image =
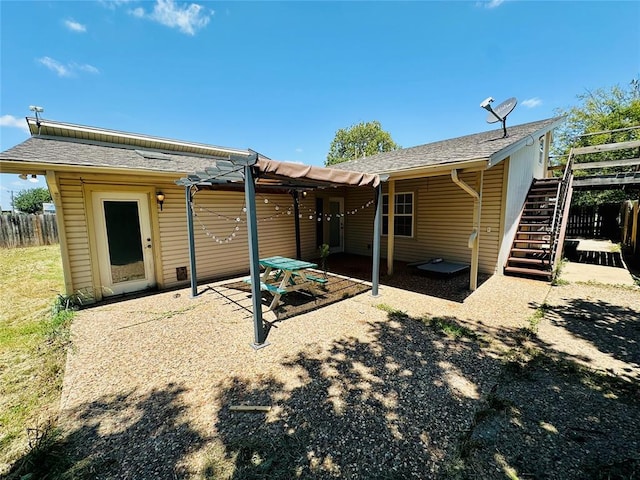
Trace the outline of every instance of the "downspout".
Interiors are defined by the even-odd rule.
[[[458,171],[452,168],[451,173],[452,181],[467,193],[472,196],[474,200],[473,221],[473,230],[469,237],[468,245],[472,250],[470,280],[470,290],[475,291],[477,287],[479,256],[479,238],[481,211],[482,199],[483,171],[480,171],[479,186],[479,192],[476,191],[458,177]]]

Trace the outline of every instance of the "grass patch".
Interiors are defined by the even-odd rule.
[[[7,474],[16,461],[22,457],[23,468],[16,464],[13,470],[21,469],[26,474],[25,453],[42,451],[55,435],[53,419],[57,417],[66,349],[70,343],[69,328],[74,313],[64,308],[66,302],[64,297],[58,297],[52,311],[51,304],[64,287],[59,245],[10,249],[0,249],[0,273],[5,280],[0,285],[0,294],[3,300],[0,304],[0,413],[2,432],[0,439],[0,475]]]
[[[528,329],[530,330],[533,335],[537,334],[539,325],[544,318],[547,312],[550,308],[549,304],[543,303],[538,307],[532,315],[528,318],[529,325]]]
[[[410,318],[407,313],[390,306],[386,304],[382,303],[383,304],[377,304],[376,307],[381,310],[387,312],[389,319],[394,320],[401,320]]]
[[[567,258],[562,258],[558,263],[553,273],[552,277],[551,286],[561,286],[571,283],[561,278],[561,272],[564,267],[568,262]]]
[[[443,317],[424,318],[425,324],[429,326],[434,330],[455,339],[464,338],[475,340],[479,339],[478,334],[472,330],[459,324],[451,318]]]

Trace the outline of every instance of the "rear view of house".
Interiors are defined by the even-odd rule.
[[[211,168],[220,159],[248,155],[248,151],[37,119],[27,118],[32,138],[0,154],[1,172],[45,176],[55,204],[67,294],[81,292],[89,301],[146,289],[164,289],[188,284],[192,277],[186,212],[192,211],[195,229],[194,240],[197,256],[197,281],[247,273],[249,262],[245,197],[241,188],[210,189],[186,189],[175,182]],[[339,170],[327,178],[340,178],[340,171],[388,178],[383,187],[381,256],[387,258],[388,271],[391,275],[394,259],[409,262],[435,258],[471,264],[470,288],[475,289],[478,272],[501,273],[531,179],[545,176],[552,130],[561,120],[550,119],[509,128],[509,137],[497,130],[395,151],[333,166]],[[292,191],[269,189],[268,182],[256,195],[260,257],[279,255],[307,259],[316,258],[319,244],[328,243],[333,251],[372,256],[374,251],[374,218],[376,189],[332,180],[324,185],[299,183]]]

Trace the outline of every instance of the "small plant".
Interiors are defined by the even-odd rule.
[[[544,319],[546,313],[550,308],[549,304],[543,303],[536,310],[529,318],[529,329],[531,333],[535,335],[538,331],[538,327],[541,320]]]
[[[330,247],[327,243],[323,244],[319,247],[319,253],[321,261],[321,267],[323,271],[325,277],[326,279],[327,273],[327,259],[330,254]]]
[[[551,284],[553,286],[557,286],[566,285],[570,282],[560,278],[562,270],[568,261],[566,258],[563,258],[558,264],[553,272]]]
[[[465,337],[471,339],[478,339],[478,334],[466,327],[460,325],[451,318],[441,317],[434,317],[430,318],[426,317],[424,322],[435,330],[455,339]]]
[[[376,308],[386,312],[388,314],[388,318],[392,320],[402,320],[410,318],[407,313],[397,309],[387,304],[381,303],[383,304],[376,304]]]

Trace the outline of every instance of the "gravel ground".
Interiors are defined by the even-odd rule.
[[[356,281],[348,297],[334,304],[318,297],[307,300],[315,306],[300,314],[294,301],[276,315],[270,312],[264,318],[272,323],[266,348],[255,351],[249,345],[254,337],[247,293],[226,282],[209,285],[197,299],[190,299],[187,289],[98,306],[80,312],[73,326],[74,351],[69,355],[62,399],[61,424],[75,449],[77,477],[115,479],[176,478],[504,478],[509,467],[524,475],[557,466],[557,474],[533,478],[584,478],[584,462],[552,464],[553,451],[538,439],[549,436],[538,420],[543,419],[566,438],[563,424],[549,413],[562,410],[566,419],[577,406],[585,407],[576,428],[594,429],[589,410],[611,412],[598,428],[610,433],[627,424],[636,427],[630,435],[618,439],[635,449],[640,425],[637,402],[615,384],[602,393],[584,386],[572,376],[578,394],[562,396],[563,384],[536,380],[504,367],[505,350],[523,348],[521,332],[539,307],[556,299],[544,282],[505,277],[490,277],[470,296],[466,274],[447,281],[403,274],[404,289],[382,283],[379,297],[357,292],[363,286]],[[534,346],[566,359],[575,356],[570,337],[558,342],[550,328],[568,330],[561,320],[543,320]],[[609,358],[630,365],[614,364],[614,372],[637,369],[637,355],[620,356],[621,345],[615,353],[598,357],[595,346],[589,365],[607,371]],[[465,328],[461,337],[446,336],[423,321],[424,316],[445,318]],[[629,310],[623,333],[637,332],[639,307],[624,295],[609,303]],[[267,413],[233,412],[233,405],[270,406]],[[482,420],[491,418],[501,426],[492,438]],[[531,364],[531,372],[556,371],[540,360]],[[560,294],[555,312],[562,316],[561,300],[570,298]],[[439,292],[438,297],[417,292]],[[584,401],[590,394],[594,399],[590,405]],[[469,330],[483,337],[479,342]]]

